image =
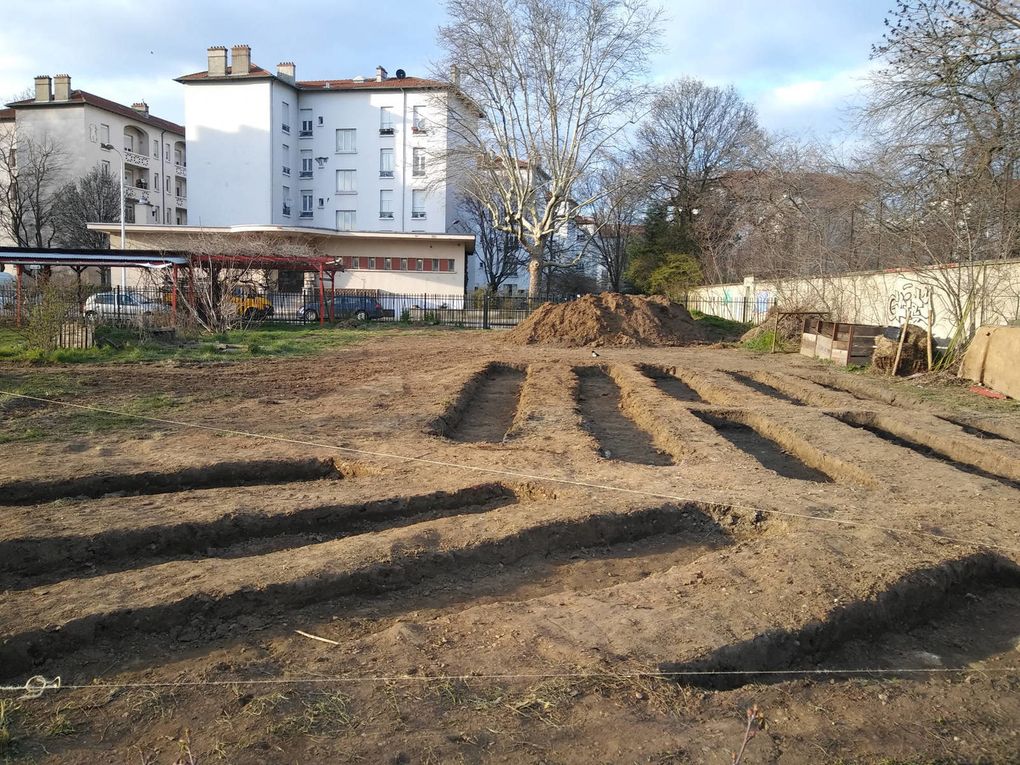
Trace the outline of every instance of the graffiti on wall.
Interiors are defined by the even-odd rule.
[[[929,319],[929,314],[932,304],[932,287],[908,280],[900,282],[891,292],[889,298],[889,326],[899,326],[908,323],[923,327],[927,327]]]

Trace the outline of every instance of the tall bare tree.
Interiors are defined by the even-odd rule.
[[[595,187],[586,193],[593,200],[587,212],[592,220],[592,231],[590,246],[594,259],[605,275],[606,286],[614,292],[621,291],[629,257],[630,247],[640,232],[640,226],[648,197],[646,180],[621,158],[614,158],[599,168],[592,180]]]
[[[449,23],[439,28],[438,40],[451,70],[456,66],[455,86],[471,100],[475,108],[450,111],[451,164],[462,177],[475,176],[464,189],[488,207],[496,227],[517,237],[529,254],[529,293],[538,296],[547,241],[591,202],[575,194],[579,179],[597,163],[602,152],[642,110],[648,90],[643,82],[648,56],[657,46],[659,13],[640,0],[446,0]]]
[[[65,158],[59,146],[46,134],[35,138],[18,135],[14,122],[0,127],[0,229],[20,247],[49,247],[57,236],[54,224],[55,202],[62,183]]]
[[[462,213],[477,237],[475,256],[486,281],[486,290],[491,293],[496,293],[507,280],[517,275],[520,269],[527,266],[528,256],[521,246],[520,242],[514,234],[497,228],[494,223],[490,206],[482,203],[474,197],[468,196],[461,200]]]
[[[57,195],[53,224],[56,234],[56,242],[62,246],[98,249],[105,247],[107,237],[103,233],[89,230],[85,224],[92,222],[119,222],[121,211],[120,184],[118,179],[104,168],[96,167],[77,180],[65,185]]]

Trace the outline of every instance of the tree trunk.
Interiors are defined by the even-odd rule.
[[[540,297],[541,293],[541,271],[542,265],[541,258],[531,254],[529,260],[528,268],[529,270],[529,298],[536,299]]]

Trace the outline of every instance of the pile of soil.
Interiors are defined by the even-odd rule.
[[[897,373],[907,375],[927,370],[927,335],[925,330],[915,325],[908,325]],[[886,333],[877,337],[872,363],[875,368],[884,372],[891,370],[894,364],[902,328],[889,328]]]
[[[805,315],[784,315],[779,318],[777,338],[778,344],[793,347],[799,347],[803,330]],[[776,315],[780,310],[787,311],[794,310],[805,311],[810,309],[780,309],[772,306],[768,311],[763,321],[750,329],[741,336],[740,341],[745,343],[753,341],[760,337],[776,330]]]
[[[568,303],[543,305],[505,337],[512,343],[520,345],[538,344],[570,347],[593,346],[655,346],[684,345],[707,339],[703,329],[696,324],[686,309],[662,296],[649,297],[614,293],[603,293],[598,295],[586,295]]]

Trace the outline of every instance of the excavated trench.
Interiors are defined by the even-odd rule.
[[[577,399],[578,407],[586,429],[593,435],[599,445],[600,453],[606,458],[639,464],[657,466],[666,466],[674,464],[672,456],[657,449],[650,434],[642,429],[621,410],[621,393],[618,385],[602,367],[586,366],[574,368],[579,383]]]
[[[803,406],[804,402],[768,384],[761,382],[746,374],[731,371],[726,373],[737,382],[767,396],[789,403],[799,406]]]
[[[237,462],[227,462],[168,471],[149,471],[136,473],[95,474],[82,477],[47,481],[25,480],[8,482],[0,485],[0,505],[27,505],[72,498],[98,498],[109,494],[142,495],[154,495],[187,490],[308,481],[330,478],[339,479],[353,476],[356,471],[350,467],[339,466],[331,459],[275,459]]]
[[[811,622],[796,630],[774,629],[742,642],[725,646],[697,660],[659,665],[663,672],[676,673],[677,682],[709,689],[728,690],[748,685],[784,682],[820,669],[826,671],[825,680],[871,673],[896,675],[895,670],[955,665],[946,660],[962,664],[1013,651],[1020,614],[1020,567],[1011,561],[993,553],[978,553],[907,574],[873,598],[851,602],[832,610],[824,620]],[[923,626],[923,632],[911,639],[910,631]],[[848,669],[858,669],[864,672],[839,673]],[[973,621],[979,614],[985,623]],[[942,654],[930,650],[937,645]]]
[[[114,529],[95,535],[13,539],[0,542],[0,569],[21,577],[20,581],[8,582],[9,589],[23,589],[62,579],[69,575],[86,578],[182,558],[241,557],[308,545],[349,536],[403,526],[440,517],[484,512],[515,504],[519,498],[512,488],[497,482],[469,487],[453,492],[439,492],[374,500],[356,504],[333,504],[302,508],[289,513],[268,515],[254,510],[199,523],[190,522],[140,528]],[[172,518],[172,507],[167,507],[167,516]]]
[[[1020,481],[989,471],[971,463],[962,461],[953,454],[889,430],[876,423],[876,417],[873,413],[861,412],[846,412],[838,414],[829,413],[830,416],[847,425],[864,430],[887,442],[910,450],[927,458],[939,461],[963,472],[992,480],[1012,489],[1020,489]],[[966,446],[960,446],[961,456],[965,456]]]
[[[249,613],[278,613],[350,597],[365,599],[407,589],[440,578],[459,578],[480,568],[502,571],[527,559],[539,561],[557,555],[661,538],[665,535],[687,535],[692,543],[703,545],[707,541],[716,546],[729,543],[735,530],[759,532],[762,527],[759,517],[746,519],[729,507],[690,503],[645,508],[627,513],[601,513],[582,518],[553,521],[532,526],[504,537],[454,549],[439,546],[409,549],[354,569],[338,570],[326,568],[304,578],[259,587],[256,582],[214,598],[208,593],[185,595],[178,600],[142,608],[116,607],[110,611],[89,614],[62,624],[59,629],[43,626],[6,634],[0,642],[0,677],[12,677],[43,665],[60,655],[66,666],[67,653],[102,642],[104,647],[123,658],[129,645],[143,634],[171,634],[179,628],[197,628],[214,633],[218,625]]]
[[[693,412],[698,418],[715,429],[722,437],[766,467],[783,477],[820,483],[830,483],[834,480],[826,473],[807,464],[797,457],[782,448],[779,444],[758,432],[755,428],[738,420],[734,415],[725,415],[702,410]]]
[[[935,415],[938,419],[960,427],[966,434],[988,440],[993,440],[1010,442],[1013,440],[1008,437],[1000,434],[968,423],[961,420],[941,415]]]
[[[425,433],[445,437],[455,441],[469,443],[499,443],[503,441],[516,416],[526,375],[525,367],[493,362],[470,377],[461,388],[455,400],[449,404],[443,412],[426,425]]]
[[[638,368],[643,375],[652,381],[660,391],[679,401],[694,403],[705,403],[704,399],[692,388],[681,380],[669,368],[641,363]]]

